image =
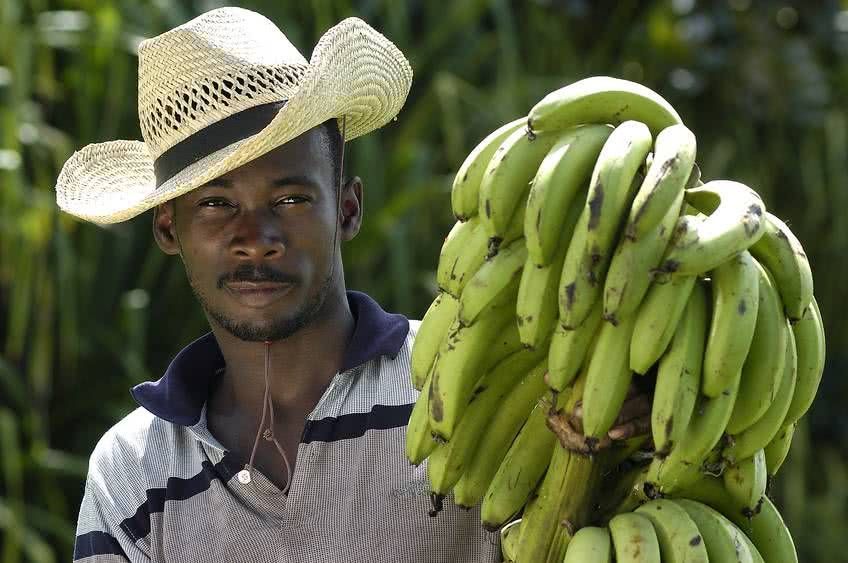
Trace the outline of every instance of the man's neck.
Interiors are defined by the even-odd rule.
[[[332,377],[341,370],[345,352],[354,330],[354,320],[343,288],[328,295],[321,315],[308,325],[287,338],[271,342],[270,347],[269,391],[277,420],[295,416],[302,416],[312,410]],[[265,370],[266,344],[262,342],[246,342],[238,339],[214,323],[212,329],[226,363],[226,369],[210,400],[209,408],[228,418],[242,419],[245,424],[256,425],[261,417],[265,387]]]

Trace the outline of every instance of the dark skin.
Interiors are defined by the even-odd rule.
[[[362,223],[362,181],[356,176],[344,183],[337,200],[337,183],[324,132],[318,126],[282,146],[182,196],[155,208],[153,227],[155,241],[166,254],[181,256],[191,286],[202,307],[226,361],[226,371],[210,395],[206,410],[209,429],[225,448],[247,463],[260,424],[265,386],[265,340],[270,341],[270,393],[276,418],[273,431],[294,470],[296,455],[306,419],[341,366],[355,324],[347,300],[340,245],[356,236]],[[263,306],[245,302],[226,287],[228,281],[266,281],[291,282],[291,289]],[[285,466],[273,444],[260,438],[253,466],[282,490],[286,483]],[[613,439],[625,439],[644,430],[645,413],[640,408],[619,420],[610,434]]]
[[[305,420],[340,367],[355,324],[348,306],[340,246],[357,235],[362,221],[362,181],[354,176],[343,185],[338,201],[334,167],[328,156],[326,132],[316,127],[301,136],[191,192],[155,208],[153,230],[158,246],[168,255],[181,255],[191,287],[201,304],[226,361],[226,371],[210,397],[207,410],[209,428],[222,445],[247,463],[261,418],[265,385],[265,340],[270,340],[270,391],[275,417],[274,433],[293,467]],[[230,281],[263,281],[291,282],[291,288],[273,301],[258,307],[247,304],[224,285]],[[286,481],[285,465],[271,442],[260,439],[253,465],[282,489]]]

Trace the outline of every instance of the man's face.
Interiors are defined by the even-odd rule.
[[[341,281],[341,260],[333,250],[338,217],[334,167],[329,157],[326,132],[319,127],[211,182],[176,199],[173,210],[177,245],[185,265],[189,282],[208,317],[237,338],[247,341],[277,340],[289,336],[319,316],[328,293]],[[245,283],[273,283],[271,291],[245,290]],[[342,196],[342,211],[351,209],[347,187]],[[343,239],[353,238],[349,232],[350,226],[342,226],[338,229]],[[162,229],[163,213],[160,208],[153,227]],[[359,203],[354,213],[358,217]]]

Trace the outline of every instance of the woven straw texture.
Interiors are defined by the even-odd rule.
[[[124,221],[193,189],[264,154],[329,119],[345,117],[345,140],[350,140],[381,127],[398,115],[411,87],[412,71],[407,60],[394,44],[358,18],[347,18],[322,35],[308,62],[270,20],[257,13],[238,8],[221,8],[204,14],[168,32],[141,43],[139,50],[139,120],[144,142],[121,140],[88,145],[73,154],[62,168],[56,184],[57,205],[67,213],[101,225]],[[283,100],[289,101],[262,131],[217,151],[190,165],[157,188],[152,162],[165,151],[209,125],[250,107]]]

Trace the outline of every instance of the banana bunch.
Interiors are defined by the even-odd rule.
[[[462,507],[480,506],[482,523],[489,530],[500,530],[506,559],[517,561],[797,561],[790,535],[764,490],[787,456],[795,426],[812,404],[824,370],[825,338],[809,263],[799,240],[750,187],[731,180],[703,180],[696,159],[696,138],[667,101],[643,85],[608,77],[590,77],[548,94],[525,116],[497,128],[472,150],[454,178],[450,204],[457,220],[442,245],[436,275],[439,292],[418,327],[411,358],[411,382],[420,393],[407,425],[406,455],[412,464],[426,463],[435,515],[445,498]]]

